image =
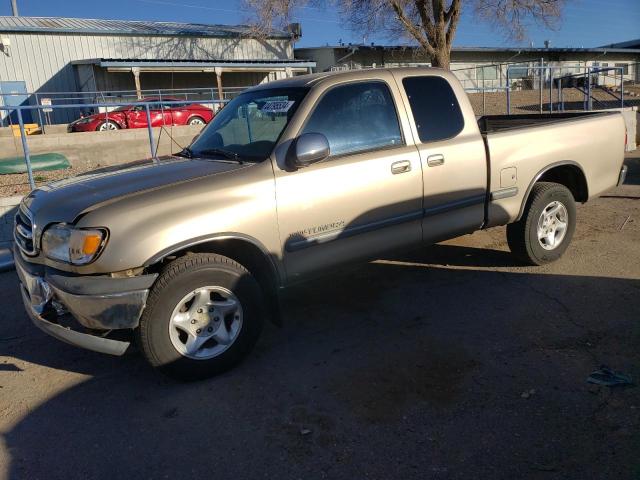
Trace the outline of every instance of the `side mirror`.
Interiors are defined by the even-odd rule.
[[[291,145],[288,152],[286,162],[288,167],[292,169],[298,169],[326,159],[330,154],[330,147],[327,138],[322,133],[306,133],[299,136]]]

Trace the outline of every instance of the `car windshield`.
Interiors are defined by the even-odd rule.
[[[262,161],[269,156],[283,131],[291,119],[295,111],[307,92],[308,88],[280,88],[276,89],[267,89],[243,93],[231,101],[219,111],[211,122],[189,148],[191,155],[198,157],[225,156],[251,161]]]

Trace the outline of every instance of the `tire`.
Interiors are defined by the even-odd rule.
[[[206,121],[201,117],[197,116],[194,116],[189,120],[188,125],[192,126],[199,125],[206,125]]]
[[[572,193],[564,186],[556,183],[546,182],[539,182],[534,185],[528,199],[521,219],[517,222],[507,225],[507,241],[512,253],[525,263],[531,265],[542,265],[555,261],[563,255],[571,241],[576,225],[576,210],[575,203]]]
[[[265,311],[262,291],[258,282],[243,266],[226,257],[214,254],[198,253],[181,257],[167,265],[151,290],[137,333],[137,339],[144,356],[151,365],[169,376],[182,381],[200,380],[219,374],[232,368],[245,358],[255,344],[261,331]],[[201,345],[196,351],[195,345]]]
[[[119,130],[120,126],[115,122],[109,120],[99,124],[96,128],[96,131],[112,131]]]

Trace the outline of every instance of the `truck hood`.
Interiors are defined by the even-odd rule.
[[[123,169],[104,169],[96,173],[82,175],[52,183],[32,191],[22,202],[29,210],[39,228],[51,222],[74,222],[79,215],[101,205],[144,192],[233,170],[248,166],[224,161],[189,159],[174,156],[161,158],[158,163],[142,163]]]

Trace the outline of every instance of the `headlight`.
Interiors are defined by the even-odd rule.
[[[84,265],[89,263],[95,259],[101,251],[106,240],[106,231],[102,229],[81,229],[63,224],[56,224],[46,229],[42,238],[42,248],[45,255],[50,259],[72,264],[77,265]]]

